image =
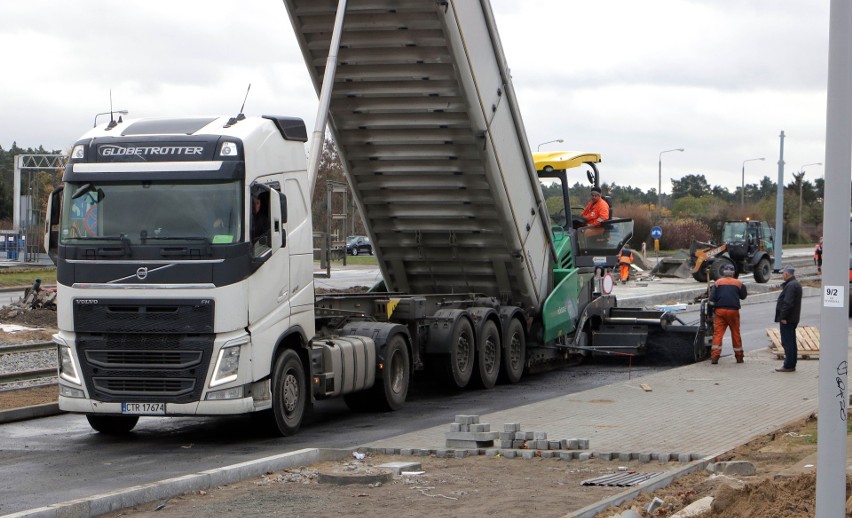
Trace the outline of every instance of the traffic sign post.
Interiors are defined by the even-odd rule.
[[[656,256],[657,263],[659,263],[658,252],[659,254],[659,240],[662,236],[662,229],[658,226],[654,226],[651,230],[651,236],[654,240],[655,258]]]

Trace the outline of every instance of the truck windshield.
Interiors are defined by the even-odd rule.
[[[129,244],[142,244],[164,240],[175,241],[204,241],[216,245],[243,241],[242,202],[242,183],[231,181],[171,182],[159,181],[139,181],[135,182],[91,183],[69,183],[64,191],[60,236],[62,244],[72,244],[83,241],[114,240],[118,239]]]

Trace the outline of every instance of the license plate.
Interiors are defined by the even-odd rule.
[[[122,403],[122,414],[137,415],[165,415],[165,403]]]

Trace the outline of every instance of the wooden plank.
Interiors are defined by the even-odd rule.
[[[640,385],[640,389],[641,388],[646,392],[650,392],[652,391],[652,387],[648,384],[643,383],[641,384]]]

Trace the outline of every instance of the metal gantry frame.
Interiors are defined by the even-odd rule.
[[[62,154],[21,154],[15,156],[14,162],[13,193],[13,229],[24,236],[25,246],[25,253],[23,258],[18,254],[18,260],[29,261],[35,260],[38,253],[37,247],[39,232],[44,222],[44,212],[42,207],[34,206],[39,197],[39,186],[34,181],[34,173],[38,171],[49,171],[62,172],[69,156]],[[29,173],[27,184],[27,218],[22,218],[22,206],[21,181],[23,172]]]

